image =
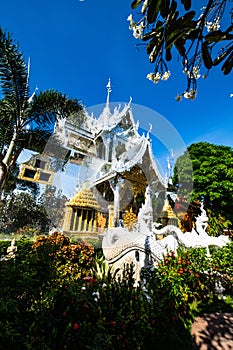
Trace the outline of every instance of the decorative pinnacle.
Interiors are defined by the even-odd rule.
[[[106,106],[109,107],[109,104],[110,94],[112,90],[111,87],[111,82],[109,77],[108,84],[106,85],[107,91],[107,97]]]

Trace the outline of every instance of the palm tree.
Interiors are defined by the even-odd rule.
[[[82,123],[84,118],[83,107],[82,103],[76,99],[69,99],[66,95],[54,90],[48,90],[36,94],[36,89],[31,96],[29,86],[29,78],[30,62],[26,63],[17,43],[15,43],[10,34],[5,32],[0,27],[0,94],[2,99],[0,101],[0,191],[2,188],[12,166],[14,165],[19,155],[23,149],[28,147],[29,141],[31,144],[31,149],[38,144],[38,137],[45,143],[51,133],[53,125],[58,117],[67,117],[76,115],[76,121]],[[35,140],[34,146],[32,140]]]

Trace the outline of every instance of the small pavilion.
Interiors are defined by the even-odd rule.
[[[82,189],[77,191],[74,197],[69,200],[66,204],[66,209],[65,213],[63,231],[68,234],[78,233],[76,232],[82,233],[82,235],[90,237],[97,236],[97,222],[98,208],[98,204],[90,188],[88,188],[84,185]]]

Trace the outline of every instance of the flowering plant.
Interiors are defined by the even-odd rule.
[[[18,250],[14,261],[0,261],[1,278],[0,283],[0,343],[3,348],[32,349],[109,349],[145,350],[154,349],[192,349],[190,329],[194,317],[200,308],[214,300],[215,308],[219,297],[216,282],[221,283],[223,288],[222,294],[232,295],[233,267],[233,244],[217,250],[212,250],[211,259],[207,257],[204,249],[179,250],[177,257],[171,252],[161,261],[155,261],[153,266],[143,272],[141,285],[135,286],[133,265],[126,265],[120,278],[110,274],[111,269],[106,265],[103,258],[95,259],[93,247],[88,244],[79,243],[75,249],[67,237],[55,232],[52,236],[38,238],[34,244],[27,240],[17,242]]]

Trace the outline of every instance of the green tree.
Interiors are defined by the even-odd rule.
[[[19,155],[24,148],[29,148],[33,150],[40,151],[45,144],[51,134],[54,123],[58,117],[75,118],[77,123],[82,123],[84,118],[83,107],[82,103],[76,99],[69,99],[66,95],[54,90],[47,90],[36,94],[36,89],[32,95],[29,88],[29,77],[30,63],[26,64],[23,54],[20,52],[18,44],[14,42],[10,34],[5,32],[0,27],[0,90],[2,98],[0,101],[0,189],[2,188],[7,177],[12,167],[15,163]]]
[[[56,191],[56,187],[54,186],[46,186],[45,190],[42,194],[40,198],[40,203],[44,206],[53,226],[59,228],[61,228],[63,225],[64,216],[65,212],[65,204],[68,200],[66,196],[63,194],[61,190]]]
[[[201,69],[204,65],[204,73],[203,77],[206,78],[210,69],[222,63],[221,69],[224,75],[230,74],[233,66],[233,12],[232,7],[227,0],[207,0],[203,2],[201,10],[197,13],[192,8],[197,8],[197,4],[192,4],[192,0],[182,0],[178,2],[174,0],[132,0],[131,7],[137,10],[138,17],[138,7],[141,7],[141,14],[135,22],[130,14],[129,16],[130,28],[133,32],[134,37],[145,43],[146,49],[150,62],[154,64],[154,71],[146,76],[156,84],[161,80],[168,80],[170,73],[168,66],[168,62],[172,60],[172,56],[175,48],[181,60],[181,67],[187,77],[187,86],[185,91],[177,96],[177,101],[181,100],[183,96],[189,99],[195,99],[197,92],[197,79],[202,76]],[[223,30],[221,21],[225,15],[229,17],[226,20],[228,27]]]
[[[193,143],[188,147],[186,152],[182,156],[178,158],[175,166],[173,182],[179,189],[180,178],[183,178],[191,180],[191,176],[193,177],[193,184],[192,201],[203,201],[212,221],[216,224],[216,220],[220,224],[222,223],[221,227],[224,228],[224,222],[233,225],[233,150],[231,147],[220,145],[216,145],[205,142]],[[186,160],[187,156],[191,158],[193,169],[193,175],[190,174],[190,169],[186,167]],[[179,172],[177,172],[177,168],[179,168]]]
[[[26,227],[29,228],[36,229],[40,233],[48,232],[50,220],[45,209],[43,205],[37,202],[35,198],[27,192],[21,192],[16,194],[14,193],[9,197],[3,200],[0,210],[0,230],[11,233],[24,228],[26,233]]]

